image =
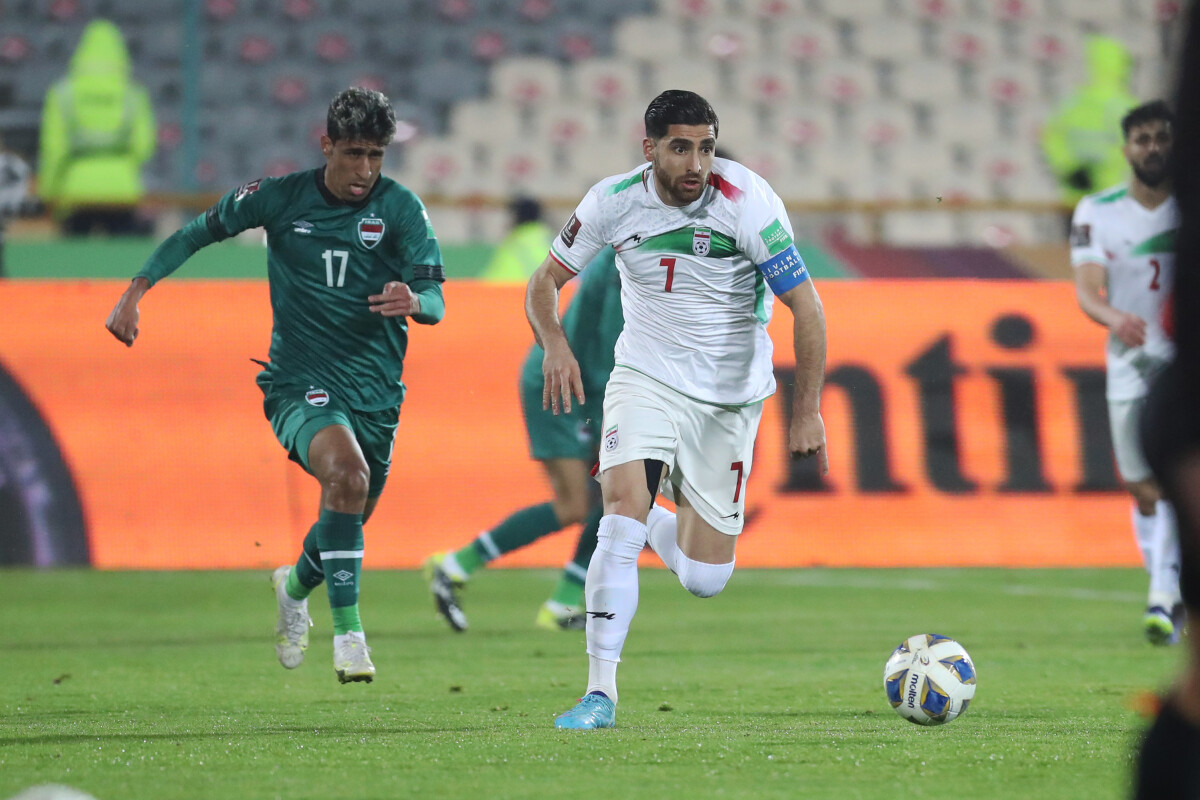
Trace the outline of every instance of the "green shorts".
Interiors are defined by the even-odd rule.
[[[590,461],[594,459],[598,445],[602,420],[603,392],[584,391],[588,401],[582,405],[573,400],[571,413],[556,415],[542,408],[544,383],[539,363],[532,365],[527,362],[520,381],[520,398],[530,445],[530,455],[537,460],[566,458]]]
[[[255,379],[264,394],[264,412],[279,442],[289,452],[289,457],[310,472],[307,456],[311,441],[318,431],[331,425],[343,425],[351,430],[362,451],[369,469],[369,497],[374,498],[381,494],[389,473],[394,439],[398,425],[399,409],[392,409],[370,412],[362,412],[351,409],[329,391],[306,384],[292,382],[264,369]]]

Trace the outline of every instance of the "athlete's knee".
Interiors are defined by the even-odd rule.
[[[679,569],[677,575],[682,586],[695,596],[703,598],[712,597],[720,593],[726,586],[734,570],[735,561],[724,564],[712,564],[696,561],[680,553],[678,559]]]
[[[366,503],[369,491],[370,473],[366,465],[360,462],[340,462],[333,465],[323,477],[322,483],[327,502],[336,505],[350,504],[360,506]]]
[[[556,497],[553,504],[556,516],[562,527],[582,522],[587,516],[591,509],[590,499],[585,486],[582,491],[569,493]]]

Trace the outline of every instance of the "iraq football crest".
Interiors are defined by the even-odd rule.
[[[692,249],[694,254],[702,257],[708,255],[710,251],[711,241],[711,229],[707,228],[695,228],[692,243]]]
[[[360,220],[358,224],[358,233],[361,243],[368,249],[374,248],[382,238],[385,230],[385,225],[382,219],[372,216]]]

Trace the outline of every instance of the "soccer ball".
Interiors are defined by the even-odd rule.
[[[893,651],[884,668],[884,685],[889,702],[901,717],[920,725],[939,725],[952,721],[966,711],[976,691],[976,670],[968,653],[957,641],[939,634],[920,634],[908,638]]]

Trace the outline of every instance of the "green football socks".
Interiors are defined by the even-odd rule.
[[[490,531],[486,531],[465,547],[454,553],[454,557],[460,567],[469,575],[496,558],[533,542],[562,528],[551,504],[545,503],[524,508],[512,514]]]
[[[358,607],[359,586],[364,543],[361,514],[347,514],[323,509],[314,528],[320,553],[320,561],[325,578],[333,619],[335,636],[362,630]]]
[[[304,540],[302,553],[293,569],[289,572],[285,588],[288,595],[293,599],[299,601],[308,597],[315,588],[321,584],[324,579],[324,575],[321,565],[320,553],[317,541],[319,522],[311,527]]]

